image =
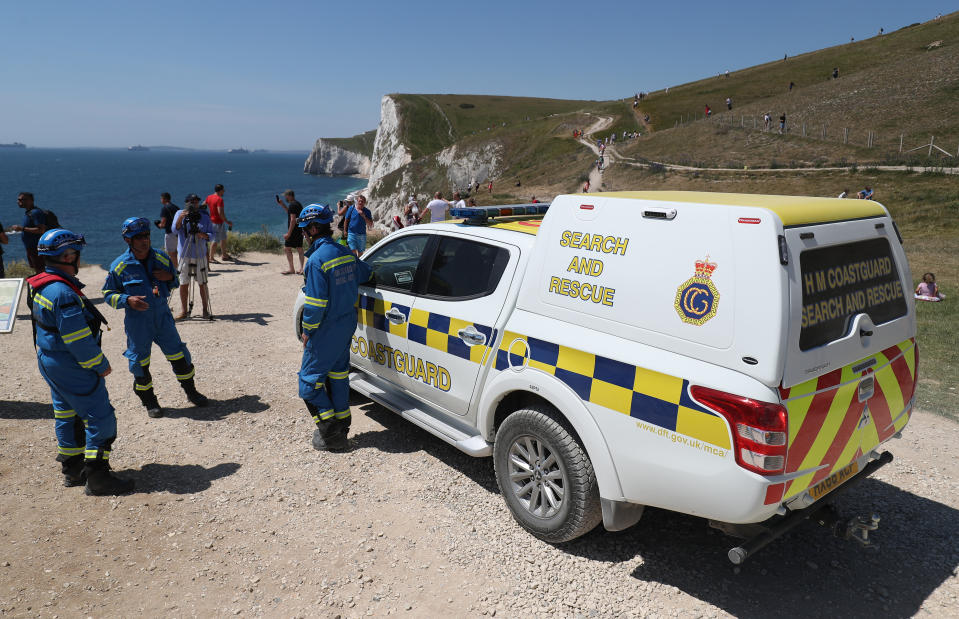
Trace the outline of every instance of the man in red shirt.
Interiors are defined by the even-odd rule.
[[[225,190],[223,184],[215,184],[214,193],[206,197],[205,202],[209,210],[210,218],[214,228],[214,233],[211,239],[208,261],[212,263],[219,263],[214,257],[217,245],[219,244],[222,261],[234,259],[228,255],[226,242],[227,238],[227,229],[232,230],[232,222],[225,217],[225,210],[223,196]]]

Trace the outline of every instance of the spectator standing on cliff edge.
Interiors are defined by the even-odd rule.
[[[284,250],[288,263],[288,270],[280,272],[284,275],[296,273],[302,275],[305,262],[303,244],[303,233],[296,222],[303,208],[301,204],[295,198],[295,193],[291,188],[283,192],[285,204],[276,196],[277,203],[287,212],[287,231],[284,235]],[[300,270],[294,271],[293,251],[294,247],[298,252]]]
[[[28,192],[20,192],[17,199],[18,207],[25,209],[23,224],[11,226],[11,231],[23,232],[22,238],[29,265],[37,274],[44,272],[45,264],[43,256],[39,255],[37,247],[40,238],[46,230],[46,217],[44,211],[35,206],[33,193]]]
[[[226,245],[227,235],[227,229],[232,230],[232,222],[225,217],[225,207],[223,197],[225,190],[223,184],[215,184],[214,193],[207,196],[204,201],[208,208],[211,222],[213,226],[213,233],[210,244],[208,262],[213,263],[219,263],[215,258],[215,250],[219,244],[221,259],[225,261],[234,259],[228,254]]]

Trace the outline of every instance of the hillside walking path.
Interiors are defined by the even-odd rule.
[[[601,116],[583,132],[583,136],[577,139],[580,143],[584,145],[596,154],[597,158],[600,157],[600,151],[593,138],[593,134],[606,128],[612,123],[614,117],[608,116]],[[591,191],[597,191],[601,189],[602,185],[602,171],[594,165],[591,165],[588,177]],[[604,155],[604,168],[609,166],[613,160],[612,154],[607,146]]]

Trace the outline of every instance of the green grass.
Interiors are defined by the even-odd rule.
[[[370,131],[347,138],[324,138],[325,141],[349,151],[359,153],[368,156],[372,156],[373,152],[376,131],[375,129]]]
[[[7,278],[27,278],[34,275],[34,271],[25,260],[15,260],[10,262],[5,262],[5,274]]]
[[[246,252],[254,252],[281,253],[283,249],[283,240],[275,235],[270,234],[264,225],[259,232],[251,233],[240,233],[228,232],[227,243],[227,250],[229,254],[236,256],[241,255]]]

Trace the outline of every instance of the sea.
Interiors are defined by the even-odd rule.
[[[160,193],[169,191],[175,204],[182,206],[185,195],[195,192],[202,199],[211,194],[216,183],[223,183],[226,215],[234,224],[234,232],[255,232],[264,229],[281,237],[286,230],[286,212],[276,204],[275,195],[292,188],[301,204],[321,203],[333,205],[347,194],[366,185],[365,178],[315,176],[302,173],[308,152],[296,153],[251,152],[244,154],[208,151],[150,149],[146,151],[108,149],[0,148],[0,221],[5,229],[22,222],[24,212],[16,204],[18,192],[33,192],[37,206],[54,211],[62,226],[85,236],[87,244],[82,254],[82,263],[107,266],[127,248],[119,232],[123,221],[130,216],[141,216],[153,221],[160,217]],[[5,262],[26,259],[20,234],[8,234],[9,243],[3,247]],[[153,226],[152,239],[154,247],[163,247],[163,232]]]

